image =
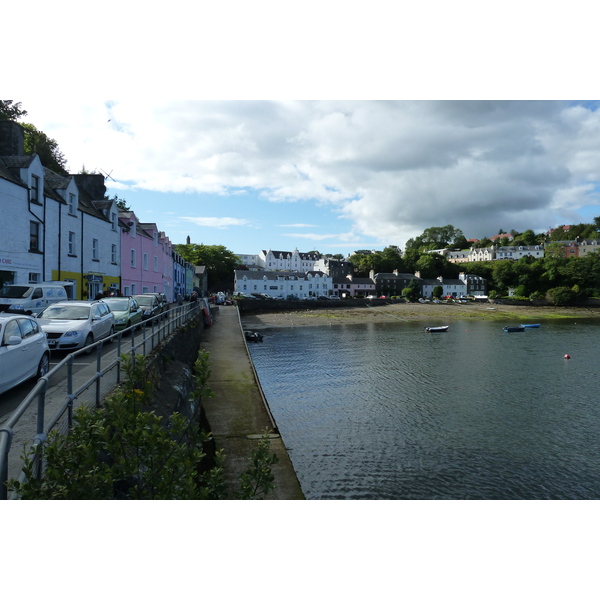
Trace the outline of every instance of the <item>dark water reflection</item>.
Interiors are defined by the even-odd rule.
[[[410,323],[272,329],[264,331],[265,341],[250,348],[262,385],[307,498],[314,499],[569,499],[600,498],[600,410],[596,342],[600,329],[596,323],[543,323],[541,328],[508,335],[498,323],[455,322],[445,334],[424,334],[422,324]]]

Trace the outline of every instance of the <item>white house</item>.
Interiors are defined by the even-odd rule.
[[[271,297],[285,299],[289,297],[294,297],[301,299],[312,297],[331,295],[332,285],[332,277],[324,273],[313,271],[303,273],[296,271],[263,271],[235,270],[235,292],[246,295],[259,294],[266,294]]]
[[[315,263],[321,258],[318,252],[301,253],[296,248],[293,252],[283,251],[261,250],[258,256],[258,264],[266,270],[273,271],[287,271],[306,272],[315,270]]]

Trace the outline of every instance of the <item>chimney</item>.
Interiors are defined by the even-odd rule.
[[[104,182],[105,180],[103,174],[77,174],[72,176],[75,178],[76,184],[84,189],[94,201],[101,201],[105,199],[106,189]]]
[[[3,120],[0,123],[0,156],[24,156],[24,128],[15,121]]]

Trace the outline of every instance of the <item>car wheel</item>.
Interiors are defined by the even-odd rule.
[[[37,375],[38,379],[46,375],[49,371],[49,354],[45,352],[40,361],[38,366]]]
[[[86,350],[85,354],[90,354],[94,350],[88,346],[90,346],[94,343],[93,334],[89,333],[86,339],[84,344],[84,348],[86,348]]]

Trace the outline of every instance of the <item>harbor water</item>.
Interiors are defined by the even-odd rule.
[[[250,351],[262,386],[307,499],[600,499],[600,379],[596,344],[600,331],[597,322],[550,321],[523,332],[506,333],[498,322],[452,322],[447,333],[425,333],[423,323],[409,322],[265,329],[263,343],[250,344]]]

